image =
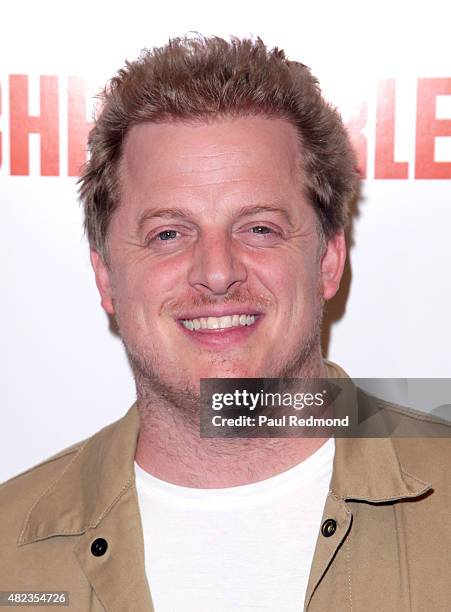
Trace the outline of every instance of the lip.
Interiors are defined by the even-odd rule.
[[[231,348],[244,342],[257,330],[263,317],[258,314],[254,323],[255,324],[221,329],[201,329],[197,331],[187,329],[180,320],[177,321],[178,325],[183,333],[193,342],[201,346],[217,350]],[[239,314],[257,314],[251,311],[247,312],[243,311]],[[210,315],[208,316],[227,316],[225,315]],[[185,318],[198,318],[200,316],[190,317]],[[236,310],[229,313],[231,314],[236,313]]]

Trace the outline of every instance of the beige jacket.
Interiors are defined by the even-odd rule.
[[[299,602],[299,612],[369,612],[449,612],[451,608],[451,441],[449,437],[337,439],[332,479],[319,533],[304,606]],[[0,590],[69,591],[69,608],[74,611],[147,612],[154,610],[145,573],[143,537],[134,479],[134,457],[139,427],[138,409],[134,405],[125,416],[92,436],[0,486]],[[91,551],[92,543],[102,537],[109,544],[105,553],[96,557]],[[414,412],[393,410],[397,417],[414,424],[422,418]],[[427,417],[426,422],[439,434],[451,435],[451,429]],[[177,576],[173,576],[173,585],[177,589]]]

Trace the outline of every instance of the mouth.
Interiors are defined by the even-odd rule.
[[[198,345],[205,348],[210,348],[214,350],[226,349],[243,343],[256,331],[263,316],[262,313],[250,313],[237,312],[219,316],[204,316],[178,319],[178,322],[182,331],[189,339]]]
[[[219,317],[212,316],[189,319],[183,319],[180,321],[183,326],[190,331],[201,332],[205,330],[222,330],[254,325],[259,315],[257,314],[251,314],[238,313]]]

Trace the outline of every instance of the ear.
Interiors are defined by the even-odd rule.
[[[346,246],[344,232],[340,231],[331,238],[329,240],[321,260],[321,279],[323,296],[325,300],[331,299],[338,291],[344,268],[346,257]]]
[[[91,263],[94,271],[96,283],[101,299],[101,304],[104,310],[109,314],[113,315],[114,311],[112,291],[111,287],[110,272],[99,253],[95,250],[91,248],[90,255]]]

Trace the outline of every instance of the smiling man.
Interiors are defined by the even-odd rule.
[[[219,487],[246,483],[250,469],[262,478],[291,466],[325,440],[304,440],[269,460],[266,443],[241,444],[242,452],[218,454],[215,446],[199,438],[199,380],[204,377],[326,377],[320,349],[320,325],[324,300],[336,293],[344,264],[345,248],[342,230],[325,242],[314,210],[303,191],[299,144],[294,126],[277,117],[248,116],[244,117],[218,117],[213,121],[167,122],[136,125],[128,132],[120,165],[121,197],[128,205],[119,207],[109,226],[107,261],[94,249],[91,257],[104,310],[115,316],[135,374],[141,418],[145,425],[136,448],[138,462],[156,476],[181,485]],[[169,447],[157,452],[168,428],[172,436],[184,438],[176,446],[184,451],[185,459],[179,466],[168,460],[173,450]],[[252,451],[242,465],[245,450]]]
[[[339,115],[325,102],[309,69],[257,40],[175,39],[163,48],[147,51],[117,74],[104,92],[103,106],[89,139],[91,157],[79,182],[92,263],[103,309],[115,319],[136,379],[137,401],[123,419],[2,486],[0,500],[14,510],[1,524],[3,589],[67,591],[73,610],[240,611],[444,610],[451,594],[448,580],[434,573],[450,551],[445,511],[451,492],[440,462],[450,459],[449,440],[334,439],[327,437],[205,439],[199,433],[200,378],[346,378],[344,371],[321,357],[320,332],[324,303],[338,291],[346,256],[344,233],[350,201],[357,196],[358,182],[353,152]],[[447,427],[429,418],[437,437]],[[405,411],[402,418],[413,423],[419,416]],[[361,396],[359,401],[369,406],[373,400]]]

